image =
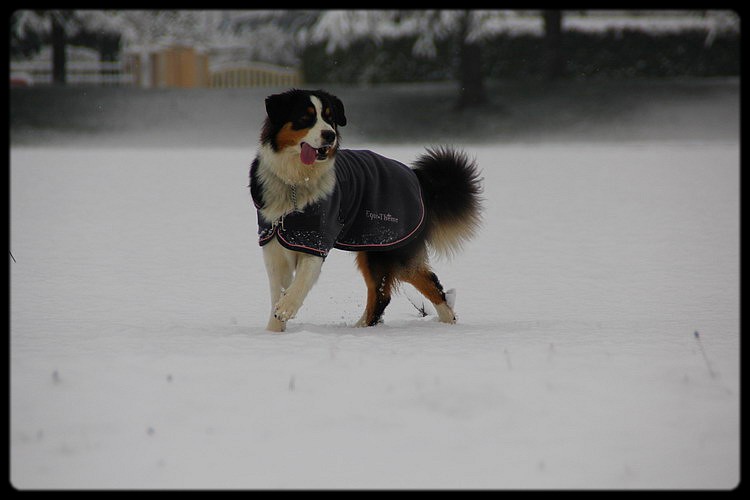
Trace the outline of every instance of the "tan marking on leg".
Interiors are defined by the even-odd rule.
[[[367,298],[365,311],[360,319],[355,325],[356,327],[372,326],[378,322],[391,299],[392,287],[394,283],[393,273],[389,270],[385,269],[377,275],[373,274],[366,252],[357,253],[357,264],[364,277],[367,289]]]
[[[431,302],[435,307],[440,321],[447,323],[455,323],[456,319],[455,314],[446,301],[442,286],[437,277],[428,267],[425,266],[402,274],[399,278],[411,284]]]

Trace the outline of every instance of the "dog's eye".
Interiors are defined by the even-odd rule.
[[[337,125],[334,119],[331,108],[329,107],[324,108],[324,109],[322,113],[322,118],[335,129],[337,128]]]
[[[316,109],[312,106],[308,106],[300,109],[295,113],[297,117],[293,121],[292,125],[294,129],[299,130],[305,128],[311,128],[315,124],[316,120]]]
[[[296,124],[300,127],[306,127],[311,126],[314,122],[314,116],[309,114],[305,114],[296,120]]]

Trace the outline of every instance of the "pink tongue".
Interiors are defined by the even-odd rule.
[[[315,162],[317,155],[317,150],[306,143],[301,143],[301,151],[300,158],[303,163],[307,165],[311,165]]]

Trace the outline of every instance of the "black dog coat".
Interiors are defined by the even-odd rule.
[[[314,203],[309,204],[300,211],[289,213],[279,221],[266,221],[258,210],[263,206],[261,191],[258,187],[254,171],[256,164],[251,170],[251,193],[258,212],[259,244],[263,246],[276,236],[280,244],[289,249],[326,257],[331,248],[353,251],[372,251],[393,249],[405,245],[417,236],[423,227],[425,212],[419,182],[413,170],[398,161],[387,158],[367,150],[338,150],[335,159],[336,185],[331,195]]]

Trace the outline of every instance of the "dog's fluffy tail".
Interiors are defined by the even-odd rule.
[[[482,182],[475,162],[470,160],[464,152],[444,147],[429,149],[415,161],[413,167],[421,185],[423,198],[425,203],[427,223],[425,237],[428,244],[438,255],[450,258],[461,249],[464,242],[473,237],[481,224]]]

